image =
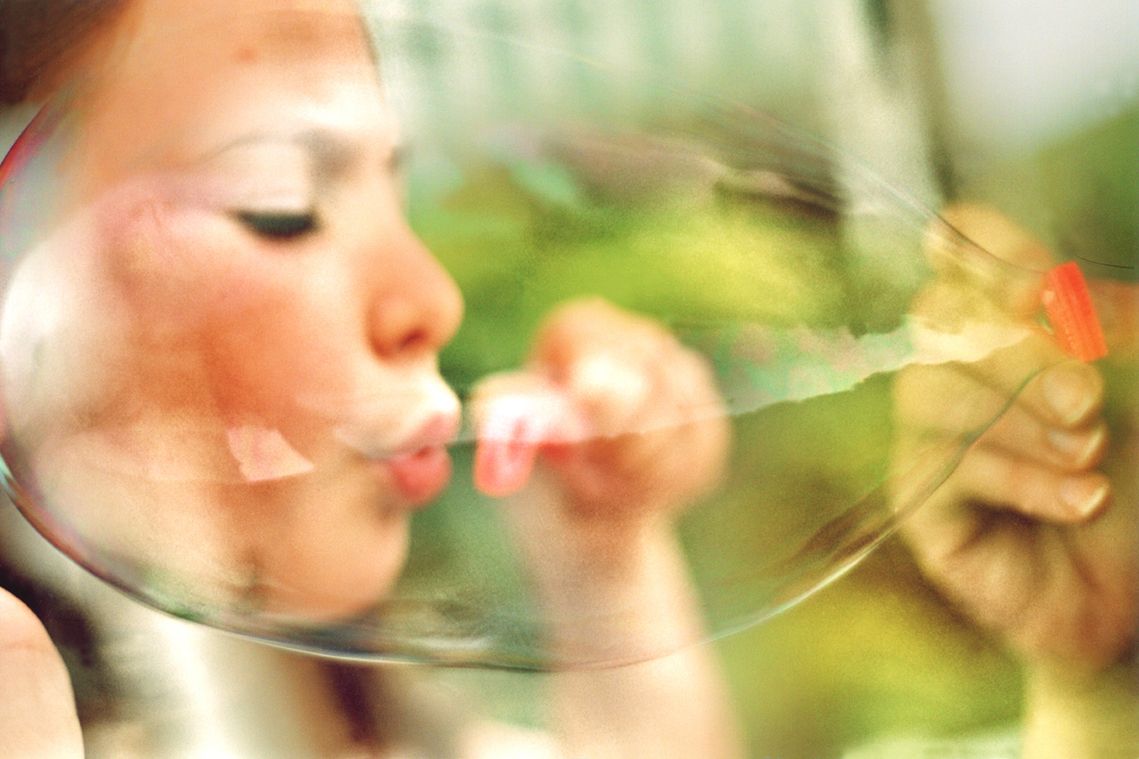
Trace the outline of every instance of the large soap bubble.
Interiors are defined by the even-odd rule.
[[[849,570],[925,500],[1011,399],[930,399],[979,409],[986,422],[967,436],[898,458],[891,449],[890,378],[908,365],[999,361],[1003,351],[1046,328],[1041,294],[1058,337],[1086,359],[1102,351],[1076,272],[1032,272],[997,261],[911,199],[820,140],[739,104],[644,80],[630,96],[630,73],[515,40],[414,17],[381,19],[370,43],[355,16],[317,12],[304,27],[242,13],[206,33],[192,22],[135,40],[129,54],[50,100],[5,158],[0,198],[3,304],[0,333],[6,486],[21,510],[49,540],[86,568],[151,606],[216,627],[331,656],[522,668],[591,666],[659,655],[687,640],[622,652],[599,642],[566,650],[549,645],[550,628],[593,630],[589,610],[530,593],[534,524],[546,461],[611,438],[730,423],[731,451],[724,472],[674,517],[707,625],[696,637],[721,635],[771,617]],[[649,419],[599,431],[554,377],[511,384],[546,313],[580,299],[605,301],[675,337],[681,355],[713,376],[715,390]],[[542,101],[471,96],[467,85],[425,75],[438,57],[509,62],[547,76],[552,89]],[[917,307],[918,295],[938,280],[952,281],[960,295],[944,314]],[[600,382],[646,392],[622,358],[593,367]],[[237,47],[238,63],[213,53],[244,34],[257,45]],[[692,368],[679,363],[654,368],[665,378]]]

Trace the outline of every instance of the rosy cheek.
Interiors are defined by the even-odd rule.
[[[174,204],[142,203],[117,217],[103,263],[114,286],[110,289],[127,318],[138,386],[145,399],[164,409],[178,405],[195,415],[214,418],[227,428],[253,427],[277,430],[307,457],[332,440],[340,403],[348,403],[360,393],[356,381],[360,369],[374,359],[366,338],[352,274],[339,264],[334,249],[296,250],[269,246],[250,236],[224,216]],[[334,399],[328,403],[313,403],[313,399]],[[181,392],[192,386],[194,395]]]
[[[303,314],[291,314],[275,308],[253,308],[235,314],[237,323],[230,325],[215,321],[199,334],[199,345],[210,385],[218,402],[234,415],[252,414],[277,423],[304,410],[303,399],[319,392],[343,394],[348,390],[348,369],[352,362],[347,350],[339,350],[318,340],[319,333],[310,333],[294,324],[293,319],[303,319]],[[330,335],[326,342],[335,342],[335,336]]]
[[[170,381],[194,382],[206,388],[232,413],[287,409],[297,384],[326,375],[339,358],[317,339],[325,315],[305,297],[304,279],[286,255],[268,255],[222,215],[147,201],[119,211],[103,225],[106,244],[100,245],[101,265],[110,283],[109,293],[128,320],[140,362],[153,368],[179,367]]]
[[[102,265],[117,297],[135,316],[139,326],[152,332],[177,336],[180,332],[194,330],[201,320],[224,305],[235,294],[246,290],[235,278],[241,268],[234,265],[238,251],[234,240],[224,234],[222,220],[179,209],[175,204],[156,200],[145,200],[105,212],[98,249]]]
[[[195,332],[195,346],[205,374],[203,380],[228,423],[252,423],[279,429],[297,444],[327,437],[334,420],[327,415],[328,409],[314,409],[306,400],[316,396],[339,398],[352,397],[354,371],[360,366],[366,347],[350,319],[352,309],[343,295],[339,302],[327,302],[314,296],[306,287],[309,278],[275,270],[249,282],[247,271],[231,280],[233,291],[201,308]]]

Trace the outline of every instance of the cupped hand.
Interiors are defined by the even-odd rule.
[[[1103,409],[1111,393],[1099,368],[1067,358],[1047,332],[1034,326],[1032,301],[1003,298],[979,305],[978,294],[986,291],[965,272],[943,272],[916,299],[915,316],[933,328],[944,322],[948,331],[959,327],[963,314],[979,314],[985,324],[1005,323],[1004,334],[1020,335],[976,361],[933,362],[903,370],[895,383],[896,461],[904,462],[940,445],[948,449],[984,429],[945,483],[903,523],[903,532],[926,575],[975,622],[999,635],[1025,658],[1098,670],[1120,657],[1134,641],[1137,611],[1135,441],[1131,423],[1108,424]],[[950,208],[943,216],[963,233],[1005,261],[1042,271],[1052,264],[1043,246],[994,210],[971,206]]]

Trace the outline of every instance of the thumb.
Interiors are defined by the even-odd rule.
[[[981,292],[1014,316],[1034,316],[1040,309],[1041,275],[1055,264],[1054,255],[1028,231],[994,208],[988,206],[962,203],[946,207],[927,228],[925,242],[927,260],[935,271]]]
[[[42,625],[27,606],[5,591],[0,590],[0,681],[3,685],[0,697],[0,756],[14,758],[49,759],[83,756],[83,744],[71,686],[65,666]]]

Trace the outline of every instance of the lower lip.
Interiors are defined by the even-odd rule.
[[[447,451],[442,447],[423,448],[415,453],[402,455],[386,461],[386,466],[392,475],[397,489],[413,507],[425,506],[435,499],[445,488],[451,476],[451,459]]]

